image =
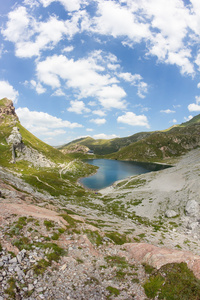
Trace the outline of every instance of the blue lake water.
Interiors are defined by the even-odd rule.
[[[135,162],[129,161],[123,161],[103,159],[90,159],[85,161],[86,162],[92,165],[98,166],[99,168],[96,174],[89,177],[82,178],[80,181],[85,187],[90,189],[97,190],[102,189],[111,185],[116,181],[124,179],[130,176],[142,174],[147,172],[160,170],[168,166],[158,164],[144,163]]]

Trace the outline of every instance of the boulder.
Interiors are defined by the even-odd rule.
[[[173,210],[168,210],[165,212],[165,216],[168,218],[176,217],[178,215],[177,212],[176,212]]]
[[[197,217],[199,213],[199,204],[195,201],[197,200],[189,200],[186,205],[185,210],[186,215],[187,215],[191,217]]]

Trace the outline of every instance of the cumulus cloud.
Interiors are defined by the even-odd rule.
[[[128,82],[130,82],[130,84],[137,87],[138,88],[138,92],[137,93],[140,98],[145,98],[145,95],[148,91],[148,84],[144,82],[142,76],[139,74],[134,74],[134,75],[128,72],[124,73],[121,73],[117,76],[123,79]]]
[[[30,87],[36,90],[37,94],[42,94],[46,92],[46,89],[42,86],[40,82],[38,83],[34,80],[29,81],[31,82],[26,81],[25,84],[26,85],[30,85]]]
[[[103,119],[100,118],[96,118],[98,119],[92,119],[89,121],[98,125],[102,125],[106,123],[106,119],[102,118]]]
[[[93,114],[95,114],[101,117],[106,116],[106,113],[104,111],[100,110],[95,110],[94,109]]]
[[[191,120],[193,117],[192,115],[187,116],[189,117],[184,117],[184,120],[187,121]]]
[[[11,100],[15,103],[17,103],[18,98],[19,94],[8,81],[0,81],[0,99],[5,98],[5,97]]]
[[[90,109],[86,108],[84,103],[83,101],[73,100],[75,101],[70,101],[71,107],[70,106],[67,110],[70,112],[74,112],[78,114],[83,114],[81,113],[85,112],[87,113],[91,111]]]
[[[79,10],[82,3],[87,2],[84,0],[85,1],[81,0],[39,0],[43,5],[45,7],[49,6],[52,2],[60,2],[61,6],[62,4],[66,10],[67,11],[74,11]]]
[[[192,103],[188,105],[188,109],[191,113],[192,111],[199,112],[200,110],[200,96],[196,96],[195,99],[196,99],[196,103]]]
[[[93,138],[96,139],[113,139],[119,137],[117,135],[113,134],[109,135],[109,134],[102,133],[100,134],[93,135]]]
[[[63,55],[53,55],[55,56],[48,57],[43,61],[37,62],[37,74],[39,81],[45,84],[50,86],[54,89],[57,89],[61,87],[61,81],[64,80],[67,88],[73,88],[77,92],[79,98],[95,97],[105,109],[116,108],[121,109],[126,107],[126,102],[123,98],[127,95],[123,88],[115,84],[116,79],[112,77],[108,74],[102,74],[103,69],[101,65],[97,64],[94,59],[88,58],[76,60],[70,59]]]
[[[148,128],[150,127],[148,121],[147,117],[144,115],[136,115],[135,113],[131,112],[127,112],[123,115],[118,117],[117,120],[118,123],[122,123],[127,124],[133,126],[143,126]]]
[[[170,113],[175,113],[175,111],[168,109],[164,110],[160,110],[161,113],[172,114]]]
[[[75,13],[68,21],[60,20],[55,16],[50,16],[48,20],[43,22],[35,19],[30,15],[25,7],[21,6],[15,9],[8,14],[8,21],[6,25],[6,28],[1,30],[2,33],[5,39],[14,43],[16,51],[16,56],[29,58],[40,55],[40,52],[49,49],[54,48],[55,46],[64,36],[69,38],[79,31],[78,24],[79,20],[84,13]]]
[[[64,128],[68,128],[71,129],[83,127],[81,124],[76,123],[72,123],[66,120],[63,120],[60,118],[55,117],[47,113],[35,111],[30,111],[27,107],[21,108],[21,107],[15,110],[23,126],[32,132],[32,133],[37,134],[40,136],[44,135],[53,136],[57,133],[58,134],[64,134],[65,132]]]

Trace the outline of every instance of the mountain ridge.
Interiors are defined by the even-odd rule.
[[[96,155],[103,155],[108,158],[125,160],[150,161],[160,161],[165,160],[174,156],[179,156],[196,147],[200,146],[200,141],[198,132],[200,128],[200,115],[198,115],[186,122],[179,125],[175,125],[165,130],[146,132],[140,132],[127,137],[111,139],[110,140],[94,139],[90,137],[82,138],[73,141],[58,148],[61,150],[70,149],[71,146],[76,144],[85,146],[93,150]]]

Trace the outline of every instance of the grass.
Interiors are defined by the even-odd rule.
[[[128,268],[129,265],[125,258],[126,257],[114,256],[106,256],[105,259],[108,265],[112,267],[116,266],[117,267],[121,269]]]
[[[105,236],[112,240],[115,244],[120,245],[121,245],[128,242],[129,241],[126,235],[125,234],[121,234],[117,232],[109,232],[111,233],[106,233]]]
[[[16,292],[15,294],[16,288],[16,281],[12,276],[9,280],[8,278],[7,284],[8,282],[8,287],[9,288],[5,289],[5,293],[9,295],[11,299],[15,299]]]
[[[109,286],[105,289],[108,291],[112,294],[116,296],[117,296],[121,293],[120,292],[117,288],[110,286]]]
[[[85,230],[84,231],[84,232],[87,236],[91,243],[96,245],[98,246],[103,244],[103,239],[99,233],[98,231],[92,231],[88,229],[87,229]]]
[[[192,271],[188,268],[186,263],[174,263],[172,264],[168,264],[162,267],[157,271],[147,280],[143,286],[146,294],[150,299],[154,299],[156,296],[158,299],[173,300],[177,299],[186,300],[200,300],[200,280],[195,277]]]

